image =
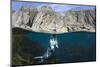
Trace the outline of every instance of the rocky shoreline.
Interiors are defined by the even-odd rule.
[[[96,22],[95,14],[95,10],[84,10],[76,11],[72,10],[66,11],[62,13],[56,12],[50,7],[46,6],[42,6],[41,8],[29,7],[31,8],[27,7],[21,7],[19,10],[15,11],[12,12],[12,28],[16,27],[21,28],[28,30],[37,32],[52,33],[58,33],[56,34],[69,32],[84,31],[91,32],[95,32]]]

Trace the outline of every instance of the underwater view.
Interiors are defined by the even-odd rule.
[[[66,63],[85,62],[96,61],[96,15],[95,10],[96,12],[96,7],[91,5],[80,5],[62,4],[49,3],[41,2],[30,2],[12,1],[12,10],[11,8],[12,20],[11,24],[12,26],[12,32],[11,30],[12,36],[12,66],[20,66],[35,65],[54,64]]]

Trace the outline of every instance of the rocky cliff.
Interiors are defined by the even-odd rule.
[[[95,10],[83,10],[77,11],[71,10],[61,13],[56,12],[50,7],[47,6],[43,6],[39,8],[32,7],[28,8],[30,7],[21,7],[19,10],[15,11],[12,12],[12,28],[17,27],[22,28],[28,30],[34,31],[37,32],[52,33],[60,33],[71,32],[80,31],[95,32],[96,22],[95,14]]]

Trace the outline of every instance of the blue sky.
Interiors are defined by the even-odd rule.
[[[38,2],[24,2],[12,1],[12,10],[18,10],[21,6],[30,7],[37,7],[38,8],[42,6],[49,6],[54,10],[57,12],[62,12],[70,10],[90,10],[88,9],[92,10],[95,9],[95,6],[90,6],[76,5],[69,5],[65,4],[67,5],[63,4],[55,4],[51,3],[53,4],[48,3]]]

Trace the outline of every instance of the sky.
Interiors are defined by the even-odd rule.
[[[42,6],[50,6],[54,11],[58,12],[62,12],[70,10],[91,10],[95,9],[95,6],[91,6],[81,5],[76,5],[62,4],[57,4],[51,3],[37,2],[23,2],[19,1],[21,2],[17,1],[12,1],[12,10],[16,10],[15,11],[19,9],[21,6],[30,7],[37,7],[38,8]]]

